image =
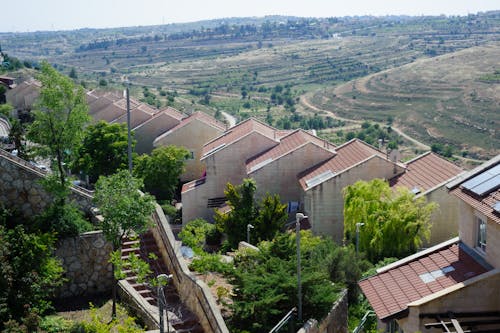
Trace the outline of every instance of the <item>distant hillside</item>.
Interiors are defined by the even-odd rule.
[[[63,73],[70,74],[89,89],[96,87],[122,89],[124,79],[131,81],[131,93],[140,100],[157,107],[171,106],[188,113],[199,109],[220,117],[222,110],[240,119],[252,116],[257,117],[279,128],[295,128],[307,124],[307,128],[333,130],[341,124],[316,111],[298,106],[301,94],[318,91],[312,101],[322,108],[337,112],[348,118],[384,119],[391,116],[411,133],[429,144],[438,143],[450,144],[472,156],[488,157],[499,152],[498,117],[498,68],[490,68],[498,63],[497,47],[500,42],[500,10],[463,16],[408,16],[305,18],[275,16],[256,18],[230,18],[190,23],[108,29],[83,29],[72,31],[21,33],[0,33],[1,46],[3,51],[28,63],[47,59]],[[462,58],[460,51],[478,48],[494,55],[480,63],[480,57]],[[394,79],[386,71],[405,65]],[[450,71],[450,79],[443,80],[445,69]],[[433,70],[422,78],[419,72],[427,73],[427,67]],[[449,62],[448,69],[436,66]],[[412,64],[423,67],[410,71]],[[456,133],[467,133],[467,137],[460,138]],[[469,74],[460,77],[465,68]]]
[[[500,43],[496,42],[482,47],[475,47],[429,59],[423,59],[416,62],[368,76],[330,89],[318,91],[311,101],[322,108],[331,110],[340,116],[356,119],[371,119],[381,121],[391,118],[407,133],[429,144],[437,143],[450,144],[460,150],[468,152],[469,156],[490,157],[500,154],[500,86],[496,80],[486,80],[494,76],[500,68]]]

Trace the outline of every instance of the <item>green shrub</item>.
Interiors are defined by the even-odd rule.
[[[75,236],[81,233],[93,230],[94,229],[91,223],[85,219],[81,210],[72,203],[66,203],[63,207],[57,204],[53,204],[47,207],[41,214],[36,217],[36,221],[41,231],[46,232],[56,232],[60,238]]]
[[[68,332],[71,327],[72,327],[73,323],[72,321],[63,318],[63,317],[52,315],[54,316],[47,316],[43,318],[42,319],[40,323],[40,328],[48,333]]]
[[[228,263],[223,261],[222,256],[218,254],[209,254],[205,253],[198,257],[194,258],[192,262],[189,267],[192,270],[203,274],[210,272],[216,272],[224,274],[228,273],[232,271],[233,267],[232,263]]]
[[[215,225],[209,223],[203,219],[199,218],[192,221],[187,224],[182,230],[179,234],[179,238],[182,240],[183,244],[190,247],[197,253],[203,253],[202,249],[206,241],[207,234],[210,234],[210,238],[212,241],[216,237],[213,230],[216,229]]]

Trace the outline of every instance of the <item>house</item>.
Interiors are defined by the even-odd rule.
[[[205,164],[200,161],[204,143],[209,141],[221,135],[226,129],[225,125],[209,115],[202,112],[196,112],[181,120],[178,124],[156,138],[153,143],[154,147],[169,145],[183,146],[189,151],[190,156],[185,165],[185,171],[181,177],[181,181],[189,181],[201,178],[205,171]]]
[[[142,154],[151,152],[155,146],[154,141],[161,135],[167,132],[181,123],[181,120],[187,116],[171,107],[161,110],[134,128],[135,138],[137,141],[135,149],[137,153]]]
[[[33,80],[25,81],[18,85],[14,88],[7,91],[5,95],[7,103],[11,104],[16,110],[21,111],[31,111],[34,101],[38,98],[40,91],[41,87],[41,83],[39,81],[32,79]]]
[[[15,78],[7,76],[0,75],[0,84],[5,86],[6,87],[10,89],[12,89],[16,87],[15,82]]]
[[[304,212],[308,215],[314,234],[321,234],[330,236],[338,243],[342,243],[344,231],[343,227],[344,223],[343,216],[344,202],[342,191],[346,186],[354,184],[358,180],[368,181],[375,178],[389,179],[405,172],[405,166],[398,162],[392,161],[390,157],[374,147],[358,139],[353,139],[336,148],[336,155],[327,161],[304,171],[298,177],[302,192],[302,203]]]
[[[431,246],[445,241],[458,235],[459,199],[455,196],[448,194],[447,184],[464,172],[463,169],[432,152],[427,152],[405,163],[406,168],[405,172],[396,176],[389,180],[391,188],[405,187],[412,191],[418,197],[425,196],[428,202],[433,202],[438,204],[437,208],[433,213],[430,220],[431,226],[431,230],[430,241],[423,246]]]
[[[224,191],[227,183],[240,184],[247,175],[246,161],[251,158],[279,144],[279,133],[273,128],[255,119],[250,118],[225,131],[222,135],[210,141],[203,146],[200,161],[206,164],[206,173],[204,177],[186,184],[182,187],[183,223],[199,217],[209,220],[213,220],[213,208],[222,206],[225,202]]]
[[[485,332],[500,332],[500,155],[475,169],[459,176],[446,185],[449,193],[459,199],[459,211],[458,218],[459,236],[386,266],[377,270],[377,274],[359,282],[360,287],[375,311],[380,325],[392,332]]]

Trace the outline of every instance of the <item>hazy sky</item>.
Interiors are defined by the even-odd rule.
[[[286,15],[314,17],[348,16],[369,14],[374,15],[399,14],[416,15],[462,15],[483,11],[500,9],[499,0],[333,0],[160,0],[24,0],[6,11],[0,21],[0,32],[15,31],[63,30],[87,27],[96,28],[163,24],[163,23],[186,22],[215,18],[274,15]]]

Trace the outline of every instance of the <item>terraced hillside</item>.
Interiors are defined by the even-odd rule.
[[[397,125],[407,133],[429,144],[438,143],[449,144],[463,151],[467,151],[471,156],[490,157],[500,154],[500,82],[491,78],[499,71],[500,43],[496,42],[480,47],[475,47],[429,59],[422,59],[413,63],[367,76],[342,85],[318,91],[308,100],[321,108],[331,110],[340,116],[353,119],[369,119],[383,121],[392,117]]]

